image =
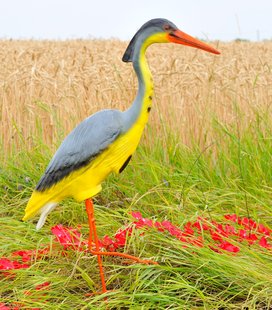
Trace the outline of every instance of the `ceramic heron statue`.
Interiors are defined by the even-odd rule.
[[[137,147],[148,119],[152,104],[153,90],[152,76],[147,63],[145,55],[147,47],[154,43],[166,43],[171,42],[197,48],[215,54],[220,54],[216,49],[196,39],[181,31],[171,22],[165,19],[160,18],[150,20],[138,30],[130,42],[122,58],[123,62],[132,62],[138,81],[138,91],[135,99],[132,104],[127,110],[123,111],[109,109],[100,111],[86,118],[64,139],[47,167],[45,172],[39,181],[28,202],[23,220],[27,220],[38,214],[40,215],[37,225],[38,230],[44,225],[47,216],[58,204],[62,200],[67,197],[72,197],[78,201],[85,201],[89,224],[89,249],[91,253],[97,256],[102,286],[102,292],[106,292],[106,286],[104,276],[101,255],[108,255],[124,256],[143,263],[150,262],[123,253],[111,252],[99,252],[98,239],[95,225],[92,198],[102,190],[101,184],[109,174],[113,172],[119,174],[125,169]],[[93,250],[93,240],[94,244],[96,250]]]

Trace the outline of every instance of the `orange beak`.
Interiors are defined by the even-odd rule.
[[[215,49],[207,44],[200,41],[183,32],[179,30],[175,30],[174,32],[167,34],[168,40],[171,42],[175,43],[189,46],[204,50],[208,52],[216,54],[220,54],[220,52]]]

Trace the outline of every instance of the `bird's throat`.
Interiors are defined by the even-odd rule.
[[[144,125],[145,125],[148,120],[148,116],[152,106],[152,101],[154,88],[152,75],[150,70],[145,56],[145,52],[147,47],[143,43],[139,52],[134,56],[137,56],[133,63],[133,66],[138,79],[138,92],[136,97],[131,108],[132,108],[134,114],[134,118],[135,122],[139,122]]]
[[[141,99],[142,103],[141,112],[139,113],[143,113],[150,112],[152,104],[153,94],[154,88],[152,75],[147,62],[145,55],[145,50],[140,54],[139,65],[140,73],[138,77],[139,81],[139,88],[141,87],[142,88],[141,93]]]
[[[147,62],[145,54],[146,50],[150,43],[146,40],[135,45],[135,49],[133,55],[133,67],[137,76],[138,80],[138,91],[135,99],[133,103],[129,109],[123,113],[125,113],[126,130],[128,130],[134,126],[140,126],[139,131],[142,131],[146,123],[147,123],[149,114],[151,110],[152,105],[153,91],[153,80],[152,75]]]

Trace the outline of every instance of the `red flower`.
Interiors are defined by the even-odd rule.
[[[9,270],[18,269],[27,268],[30,266],[27,264],[21,264],[21,263],[17,261],[13,261],[9,259],[5,258],[1,258],[0,261],[0,270]]]
[[[239,218],[238,222],[239,224],[239,225],[243,226],[247,229],[249,230],[250,229],[255,229],[257,227],[257,223],[253,220],[249,218],[245,217],[243,218]]]
[[[239,232],[239,237],[243,238],[244,239],[248,238],[247,237],[247,231],[243,229],[240,229]]]
[[[50,284],[50,282],[46,281],[48,282],[45,282],[36,286],[35,289],[36,290],[43,290],[47,288]]]
[[[0,261],[0,270],[9,270],[14,269],[14,267],[13,262],[6,258],[1,258]]]
[[[158,231],[163,232],[165,229],[162,224],[161,222],[157,222],[157,220],[154,224],[154,227],[157,228]]]
[[[192,224],[192,227],[198,228],[196,229],[199,231],[203,230],[202,229],[202,225],[199,220],[195,222]]]
[[[235,222],[239,221],[238,220],[238,218],[236,214],[227,214],[223,216],[228,220]]]
[[[257,225],[257,224],[254,220],[250,219],[249,220],[249,224],[248,224],[250,229],[256,229]]]
[[[190,227],[192,227],[192,223],[191,222],[187,222],[184,226],[184,234],[187,235],[194,235],[194,230]]]
[[[150,219],[143,218],[139,219],[140,220],[134,222],[136,228],[141,228],[146,226],[149,227],[153,227],[154,225],[152,220]]]
[[[198,220],[192,224],[192,227],[194,227],[198,229],[198,231],[202,231],[202,230],[206,231],[210,229],[210,227],[204,222],[207,222],[207,219],[204,219],[200,217],[198,217]]]
[[[231,226],[233,225],[226,224],[225,227],[225,229],[224,229],[226,233],[228,236],[232,235],[236,235],[235,227]]]
[[[140,212],[131,212],[132,216],[136,219],[139,220],[134,222],[136,228],[141,228],[145,226],[149,227],[153,227],[154,225],[153,221],[150,219],[144,218]]]
[[[232,244],[226,241],[222,241],[219,245],[219,249],[220,248],[227,251],[231,252],[236,253],[240,251],[239,247],[235,246]]]
[[[142,221],[143,222],[145,226],[152,227],[154,226],[153,221],[151,219],[143,218]]]
[[[117,247],[117,248],[121,246],[121,247],[125,246],[126,242],[126,240],[128,233],[130,236],[131,232],[132,231],[125,229],[123,230],[119,230],[115,235],[115,243]]]
[[[263,236],[259,241],[259,245],[264,248],[271,249],[272,249],[272,245],[270,245],[267,241],[267,237]]]
[[[116,248],[114,244],[114,240],[112,239],[107,235],[105,235],[100,241],[100,243],[99,241],[101,247],[103,247],[109,251],[115,251]]]
[[[188,238],[188,242],[192,244],[193,245],[200,247],[203,247],[204,245],[202,236],[198,236],[196,239],[192,239]]]
[[[228,237],[228,233],[224,230],[224,226],[221,224],[217,224],[216,226],[216,230],[221,236]]]
[[[258,224],[258,232],[266,235],[270,235],[271,230],[263,225],[262,224]]]
[[[178,227],[174,225],[170,222],[165,220],[166,221],[161,222],[161,224],[171,235],[179,238],[180,237],[184,234],[183,233]]]
[[[32,255],[37,251],[34,250],[18,250],[20,251],[16,251],[12,253],[12,256],[19,256],[21,257],[23,262],[27,262],[31,260]]]
[[[210,231],[210,234],[213,240],[216,241],[221,241],[219,242],[223,241],[222,237],[223,236],[218,233],[214,231]]]
[[[77,230],[79,229],[68,227],[64,227],[64,226],[60,224],[51,228],[51,232],[55,235],[58,242],[63,245],[64,249],[66,249],[70,247],[74,248],[76,250],[83,250],[82,245],[86,245],[87,241],[82,241],[81,238],[81,233]]]
[[[253,234],[249,233],[249,234],[246,238],[249,244],[253,244],[257,239],[258,241],[258,236],[257,238],[256,234]]]
[[[142,214],[139,212],[131,212],[131,214],[135,219],[139,220],[143,219]]]

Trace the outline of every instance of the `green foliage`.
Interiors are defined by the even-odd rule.
[[[64,256],[52,247],[52,256],[36,258],[30,268],[17,270],[16,277],[8,279],[0,275],[0,302],[8,303],[23,302],[27,308],[40,307],[44,309],[241,309],[270,309],[272,305],[272,252],[253,249],[245,245],[241,245],[241,251],[236,255],[216,253],[207,248],[182,247],[180,242],[167,234],[150,228],[143,236],[139,230],[133,232],[124,251],[138,256],[159,261],[159,266],[148,266],[135,264],[127,265],[119,258],[104,258],[108,290],[112,290],[107,295],[107,302],[102,295],[86,296],[86,294],[99,290],[100,284],[96,258],[86,253],[70,251]],[[95,200],[95,208],[99,236],[113,235],[117,229],[131,221],[130,211],[141,211],[144,217],[153,218],[161,221],[166,219],[181,227],[185,222],[196,219],[198,215],[220,221],[225,213],[235,213],[240,216],[248,216],[268,226],[272,227],[271,212],[272,175],[271,164],[272,149],[271,138],[271,127],[267,114],[256,112],[256,118],[243,132],[239,132],[239,124],[225,125],[214,119],[214,129],[216,133],[216,140],[209,143],[201,149],[196,144],[191,148],[186,147],[171,134],[154,140],[154,135],[149,130],[151,144],[142,143],[126,170],[119,176],[112,175],[105,183],[103,191]],[[8,257],[11,252],[21,249],[41,249],[46,244],[52,244],[52,236],[49,228],[59,223],[71,226],[82,225],[82,230],[87,237],[88,229],[84,206],[71,200],[66,200],[50,215],[44,228],[37,232],[33,223],[20,222],[27,200],[51,156],[51,151],[40,142],[30,151],[22,150],[8,159],[1,167],[0,182],[1,207],[0,212],[0,255]],[[46,281],[50,281],[51,285],[46,291],[37,291],[33,287]],[[31,294],[24,293],[31,290]]]

